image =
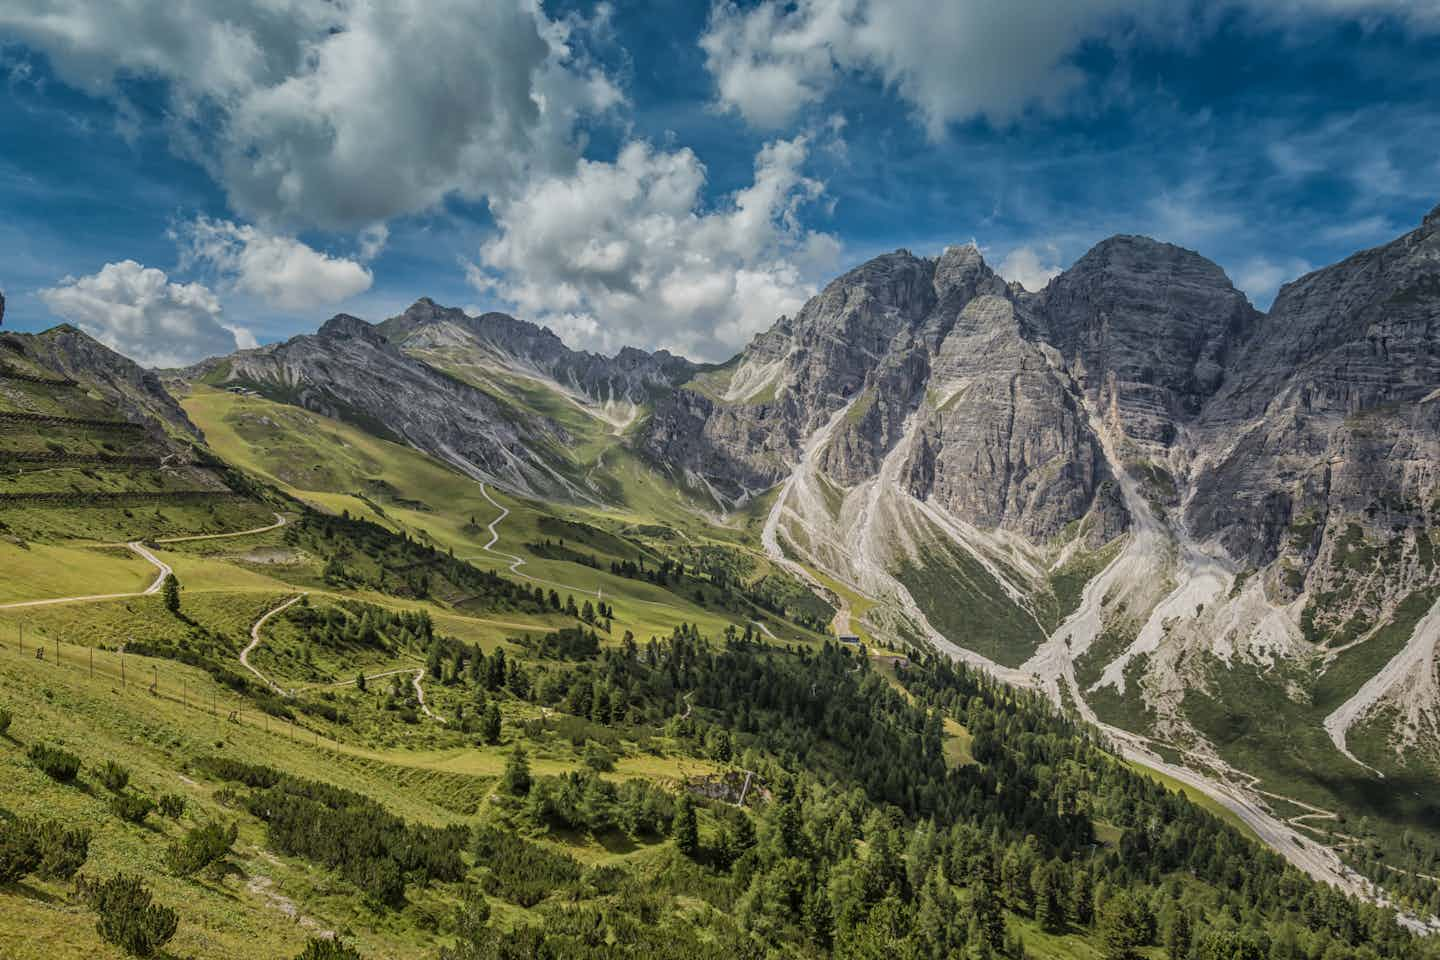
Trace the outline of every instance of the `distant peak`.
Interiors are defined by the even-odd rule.
[[[352,315],[341,313],[330,318],[318,331],[318,336],[330,338],[347,338],[356,337],[372,341],[383,342],[385,338],[380,334],[367,322]]]

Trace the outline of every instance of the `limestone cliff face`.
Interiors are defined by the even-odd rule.
[[[178,431],[199,438],[200,433],[177,402],[164,388],[160,375],[144,368],[69,324],[62,324],[40,334],[24,338],[25,351],[37,362],[58,374],[81,382],[107,399],[130,420],[140,423],[154,417]]]
[[[1217,265],[1189,250],[1141,237],[1119,236],[1100,243],[1044,289],[1037,307],[1037,334],[1056,349],[1084,395],[1144,454],[1174,444],[1180,424],[1196,416],[1220,386],[1237,341],[1257,322],[1258,314]]]
[[[1091,532],[1102,542],[1124,529],[1124,515],[1113,504],[1113,495],[1101,496],[1109,472],[1072,381],[1056,363],[1054,352],[1021,337],[1015,304],[1002,296],[984,295],[970,301],[937,349],[929,384],[930,402],[922,408],[921,447],[909,470],[910,491],[919,499],[936,501],[954,515],[980,527],[1005,527],[1041,543],[1057,535],[1066,524],[1095,510],[1101,521]]]
[[[655,461],[693,473],[737,496],[783,479],[800,459],[807,439],[845,408],[820,458],[825,475],[843,487],[865,482],[908,435],[913,440],[903,476],[909,492],[976,526],[1005,528],[1041,541],[1090,514],[1092,537],[1110,537],[1127,526],[1101,445],[1101,431],[1123,467],[1163,478],[1154,496],[1179,513],[1197,538],[1217,537],[1236,559],[1259,565],[1275,559],[1298,521],[1332,513],[1386,518],[1375,522],[1416,526],[1428,522],[1437,461],[1428,408],[1440,401],[1440,215],[1437,209],[1416,232],[1285,286],[1268,315],[1258,314],[1217,265],[1191,251],[1138,236],[1104,240],[1036,295],[1003,283],[972,246],[951,248],[934,261],[901,251],[879,257],[834,280],[793,318],[784,319],[720,371],[700,376],[660,401],[640,443]]]
[[[1327,519],[1354,518],[1378,535],[1415,529],[1433,521],[1440,439],[1434,409],[1440,384],[1440,215],[1433,211],[1420,228],[1389,244],[1362,252],[1283,287],[1271,309],[1237,352],[1221,389],[1206,407],[1200,425],[1206,460],[1197,471],[1189,516],[1198,534],[1218,536],[1231,552],[1259,564],[1286,550],[1312,556],[1323,543],[1295,544],[1287,532],[1297,527],[1325,529]]]
[[[882,462],[907,439],[902,481],[916,498],[933,501],[975,526],[1004,528],[1044,541],[1094,511],[1093,536],[1108,538],[1124,528],[1125,518],[1106,485],[1108,475],[1074,379],[1062,356],[1034,335],[1047,324],[1043,301],[1007,284],[988,267],[973,244],[950,248],[933,261],[899,251],[875,259],[833,281],[793,317],[755,340],[709,390],[690,385],[660,404],[644,438],[645,447],[658,461],[680,465],[737,494],[772,484],[788,474],[809,438],[844,407],[846,411],[820,456],[824,473],[841,486],[853,486],[879,474]]]

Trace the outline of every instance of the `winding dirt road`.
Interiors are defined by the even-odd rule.
[[[161,589],[166,578],[174,574],[172,568],[153,554],[140,539],[119,544],[104,544],[104,546],[124,546],[157,568],[157,578],[143,591],[63,597],[1,603],[0,609],[21,608],[70,603],[130,598],[153,595]],[[228,533],[193,535],[155,539],[154,543],[175,543],[236,537],[265,532],[283,526],[286,522],[284,517],[276,513],[276,522],[266,526]]]
[[[422,667],[416,670],[412,679],[412,685],[416,695],[417,701],[423,713],[442,724],[446,723],[445,719],[432,711],[426,703],[422,682],[426,670]]]
[[[290,598],[261,615],[253,624],[250,631],[251,641],[239,654],[239,662],[249,671],[274,692],[282,696],[289,696],[289,693],[251,664],[248,658],[250,653],[256,649],[261,642],[261,629],[267,620],[286,609],[307,595],[303,592]]]

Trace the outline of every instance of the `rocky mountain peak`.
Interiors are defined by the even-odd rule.
[[[334,316],[325,322],[318,331],[318,336],[328,338],[358,338],[374,343],[386,343],[386,338],[369,323],[352,315],[341,313]]]
[[[1422,221],[1424,226],[1435,226],[1440,227],[1440,205],[1438,205],[1427,214]]]

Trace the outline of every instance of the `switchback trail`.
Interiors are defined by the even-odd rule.
[[[515,576],[533,583],[557,587],[572,593],[604,599],[603,591],[532,576],[519,569],[529,562],[523,557],[495,548],[501,537],[497,526],[510,515],[510,510],[491,497],[487,484],[478,481],[483,498],[501,512],[486,525],[491,538],[480,548],[489,554],[500,557],[507,561],[509,572]],[[621,599],[621,603],[657,607],[667,609],[675,606],[673,602],[647,600],[624,595]],[[773,638],[767,627],[758,621],[752,621]],[[460,558],[467,561],[486,559],[478,556]]]
[[[424,691],[421,682],[424,678],[425,670],[423,667],[416,670],[412,679],[412,683],[420,709],[428,716],[442,724],[446,723],[445,719],[432,711],[426,703]]]
[[[251,627],[251,642],[239,653],[239,662],[273,691],[282,696],[289,696],[290,694],[251,664],[248,659],[249,655],[261,642],[261,628],[268,619],[286,609],[307,595],[303,592],[290,598],[261,615]]]

